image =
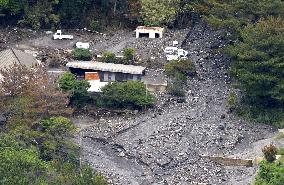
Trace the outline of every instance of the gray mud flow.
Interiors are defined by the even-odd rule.
[[[81,116],[74,118],[74,122],[82,129],[82,142],[81,147],[83,160],[108,178],[111,184],[124,185],[149,185],[153,184],[184,185],[200,183],[222,185],[234,184],[243,185],[251,181],[256,168],[238,167],[225,167],[202,157],[202,155],[219,156],[227,156],[236,155],[241,151],[251,147],[252,143],[269,137],[277,131],[272,127],[260,124],[250,124],[231,114],[227,106],[227,96],[233,90],[230,86],[231,81],[228,75],[228,68],[229,60],[221,54],[220,49],[226,45],[222,38],[221,31],[214,30],[203,24],[196,24],[183,39],[182,47],[189,51],[190,58],[196,63],[198,76],[188,81],[187,89],[186,102],[180,103],[166,95],[159,96],[159,102],[155,107],[143,113],[137,113],[131,116],[126,116],[103,117],[97,120],[87,116]],[[147,41],[143,40],[143,44],[151,45],[151,40]],[[79,141],[79,136],[75,139]]]

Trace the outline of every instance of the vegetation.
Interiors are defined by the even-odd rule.
[[[242,103],[252,106],[247,108],[249,109],[246,114],[254,112],[255,119],[262,122],[267,122],[271,121],[277,126],[282,127],[284,116],[283,110],[284,104],[284,83],[283,85],[284,77],[283,63],[284,41],[284,37],[283,33],[284,25],[284,21],[279,18],[270,18],[266,20],[262,20],[256,24],[245,27],[241,32],[241,41],[235,45],[231,46],[227,50],[229,54],[233,58],[234,62],[231,68],[231,73],[238,81],[239,87],[246,93]],[[268,120],[264,117],[258,117],[264,115],[263,112],[267,112]]]
[[[104,52],[102,57],[102,61],[106,63],[117,63],[117,59],[115,54],[111,52]]]
[[[0,70],[3,80],[0,85],[0,94],[1,98],[0,105],[0,112],[4,113],[5,115],[9,115],[8,119],[8,123],[16,124],[17,123],[21,124],[25,123],[28,124],[39,119],[48,117],[53,116],[64,115],[68,115],[72,114],[73,110],[68,108],[69,100],[69,95],[61,91],[58,87],[55,79],[51,78],[43,68],[39,66],[33,69],[30,69],[24,66],[17,64],[8,69]]]
[[[261,162],[259,170],[254,184],[257,185],[282,185],[284,182],[284,175],[283,177],[284,171],[284,162],[283,158],[281,158],[275,161],[275,157],[271,158],[269,157],[268,160]],[[269,146],[267,146],[263,151],[265,156],[268,155],[264,153],[267,153],[268,151],[270,157],[271,156],[272,152],[274,157],[275,155],[275,149],[277,149],[275,146],[271,145]],[[279,149],[278,151],[283,151],[283,149]]]
[[[97,31],[98,32],[102,31],[103,28],[100,22],[98,21],[93,20],[90,24],[90,29],[91,27],[92,31]]]
[[[203,15],[204,19],[212,25],[216,26],[220,28],[225,28],[231,33],[237,36],[242,29],[244,27],[250,24],[255,23],[262,18],[267,18],[270,16],[279,16],[284,17],[284,5],[283,1],[279,0],[273,0],[269,1],[263,0],[237,0],[233,1],[227,0],[214,0],[208,1],[204,0],[200,1],[195,0],[190,4],[193,10],[199,14]]]
[[[73,57],[77,60],[89,61],[92,60],[92,52],[87,49],[77,48],[73,50],[72,53]]]
[[[172,79],[171,80],[168,87],[169,94],[170,94],[177,97],[184,97],[185,95],[185,89],[184,91],[185,82],[179,78],[176,77]]]
[[[196,74],[195,70],[195,66],[193,62],[189,60],[178,60],[176,61],[171,61],[171,62],[166,64],[165,67],[165,73],[171,78],[170,83],[168,89],[169,93],[175,96],[177,96],[181,97],[185,96],[185,92],[184,87],[186,85],[187,77],[189,76],[193,76]]]
[[[72,136],[76,131],[76,127],[69,119],[59,116],[72,113],[72,109],[68,108],[68,95],[59,89],[55,79],[50,78],[44,70],[40,67],[35,67],[32,69],[28,69],[24,66],[16,64],[8,69],[2,70],[3,79],[0,85],[1,101],[0,111],[7,117],[7,123],[1,127],[0,138],[0,184],[7,185],[17,184],[21,185],[54,184],[97,185],[106,185],[107,183],[101,176],[93,172],[90,168],[79,165],[79,147],[70,141]]]
[[[173,61],[165,65],[165,71],[168,76],[173,77],[177,77],[181,79],[186,79],[187,76],[194,76],[196,74],[195,67],[194,63],[190,60],[176,60],[178,61]]]
[[[271,145],[265,146],[262,150],[262,151],[266,160],[266,161],[271,162],[275,161],[276,159],[277,149],[274,145],[270,144]]]
[[[169,25],[173,23],[179,10],[179,5],[181,1],[182,0],[166,0],[162,1],[158,0],[141,0],[141,6],[142,11],[141,16],[143,20],[145,25],[154,26],[156,26]]]
[[[128,64],[132,64],[134,60],[136,50],[133,48],[125,48],[123,51],[124,61],[123,63],[127,65]]]
[[[63,91],[68,93],[71,95],[71,99],[70,99],[73,104],[79,107],[85,104],[89,99],[88,90],[90,87],[90,85],[88,81],[84,80],[77,80],[75,75],[70,72],[68,72],[61,76],[61,77],[59,80],[59,86]]]
[[[151,106],[154,104],[155,100],[154,96],[149,92],[147,90],[145,86],[142,82],[134,81],[128,81],[126,82],[121,82],[123,83],[116,82],[110,83],[106,86],[102,88],[101,98],[102,100],[102,104],[107,107],[116,108],[126,108],[137,109],[141,109],[145,107]]]

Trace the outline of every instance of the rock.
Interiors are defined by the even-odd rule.
[[[119,157],[125,157],[125,153],[123,151],[119,153],[118,156]]]
[[[226,124],[225,123],[221,123],[218,125],[218,129],[223,130],[225,130]]]
[[[160,167],[164,167],[168,165],[168,164],[173,160],[165,156],[162,156],[162,158],[157,159],[156,163],[157,161],[157,163]]]

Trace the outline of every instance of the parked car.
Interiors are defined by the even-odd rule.
[[[77,42],[75,45],[76,48],[85,49],[89,49],[90,48],[90,44],[88,43],[81,42]]]
[[[72,40],[74,38],[73,35],[63,35],[61,30],[57,30],[57,32],[53,35],[53,39],[55,40],[60,39],[58,40],[67,39]]]

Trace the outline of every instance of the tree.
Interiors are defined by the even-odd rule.
[[[227,0],[209,0],[211,1],[204,0],[198,1],[200,0],[194,0],[189,3],[194,11],[200,14],[212,25],[219,27],[226,28],[232,33],[238,35],[242,28],[251,23],[255,23],[262,18],[266,18],[270,16],[279,16],[284,17],[284,2],[280,0],[273,0],[269,1],[265,0],[233,0],[235,1]]]
[[[280,18],[270,18],[264,21],[264,19],[254,25],[249,25],[241,31],[241,41],[233,46],[230,46],[227,51],[230,56],[232,56],[234,62],[231,68],[231,73],[238,82],[239,88],[245,91],[245,102],[257,109],[260,115],[264,115],[267,109],[271,109],[266,115],[272,120],[267,120],[269,123],[273,120],[280,126],[284,125],[279,125],[284,118],[283,112],[284,102],[284,63],[283,59],[284,47],[284,37],[283,33],[284,25],[284,21]]]
[[[5,134],[1,134],[0,137],[0,184],[7,185],[19,184],[23,185],[27,185],[32,184],[32,185],[41,184],[47,183],[47,179],[49,166],[47,162],[41,160],[37,151],[36,148],[24,148],[24,145],[16,141],[11,135]]]
[[[73,102],[76,106],[80,106],[84,104],[88,99],[88,89],[90,88],[90,84],[88,81],[84,80],[77,80],[75,75],[70,72],[66,72],[59,80],[59,87],[65,92],[69,92],[67,93],[71,94],[71,102]]]
[[[280,185],[284,184],[284,175],[283,177],[284,171],[284,161],[282,160],[279,161],[274,163],[270,163],[265,161],[260,164],[260,167],[254,185]]]
[[[117,63],[117,59],[115,54],[111,52],[106,51],[106,52],[103,53],[102,61],[106,63]]]
[[[1,98],[0,107],[0,111],[8,115],[8,122],[14,123],[21,123],[25,122],[30,124],[39,119],[55,115],[69,115],[73,113],[73,110],[67,107],[69,103],[69,95],[61,91],[58,87],[56,80],[48,74],[41,65],[31,69],[21,65],[16,64],[8,68],[0,71],[2,77],[2,81],[0,84],[0,94]]]
[[[170,77],[176,77],[182,80],[183,78],[186,82],[186,77],[189,76],[195,76],[196,72],[196,69],[194,63],[190,60],[186,60],[180,59],[182,60],[171,61],[171,62],[166,64],[165,66],[165,70],[166,74]]]
[[[106,86],[102,88],[102,92],[101,94],[103,105],[108,107],[115,108],[136,108],[140,109],[144,107],[153,105],[155,101],[155,97],[150,93],[148,91],[145,86],[142,82],[134,81],[128,81],[126,82],[116,82],[110,83]]]
[[[145,25],[152,26],[156,26],[171,25],[174,21],[179,10],[180,0],[162,0],[164,1],[158,0],[141,0],[141,16]]]
[[[136,50],[133,48],[126,48],[123,50],[124,62],[122,63],[127,64],[131,64],[134,60]]]
[[[72,51],[72,53],[73,57],[77,60],[89,61],[92,60],[92,52],[87,49],[76,48],[76,49]]]

